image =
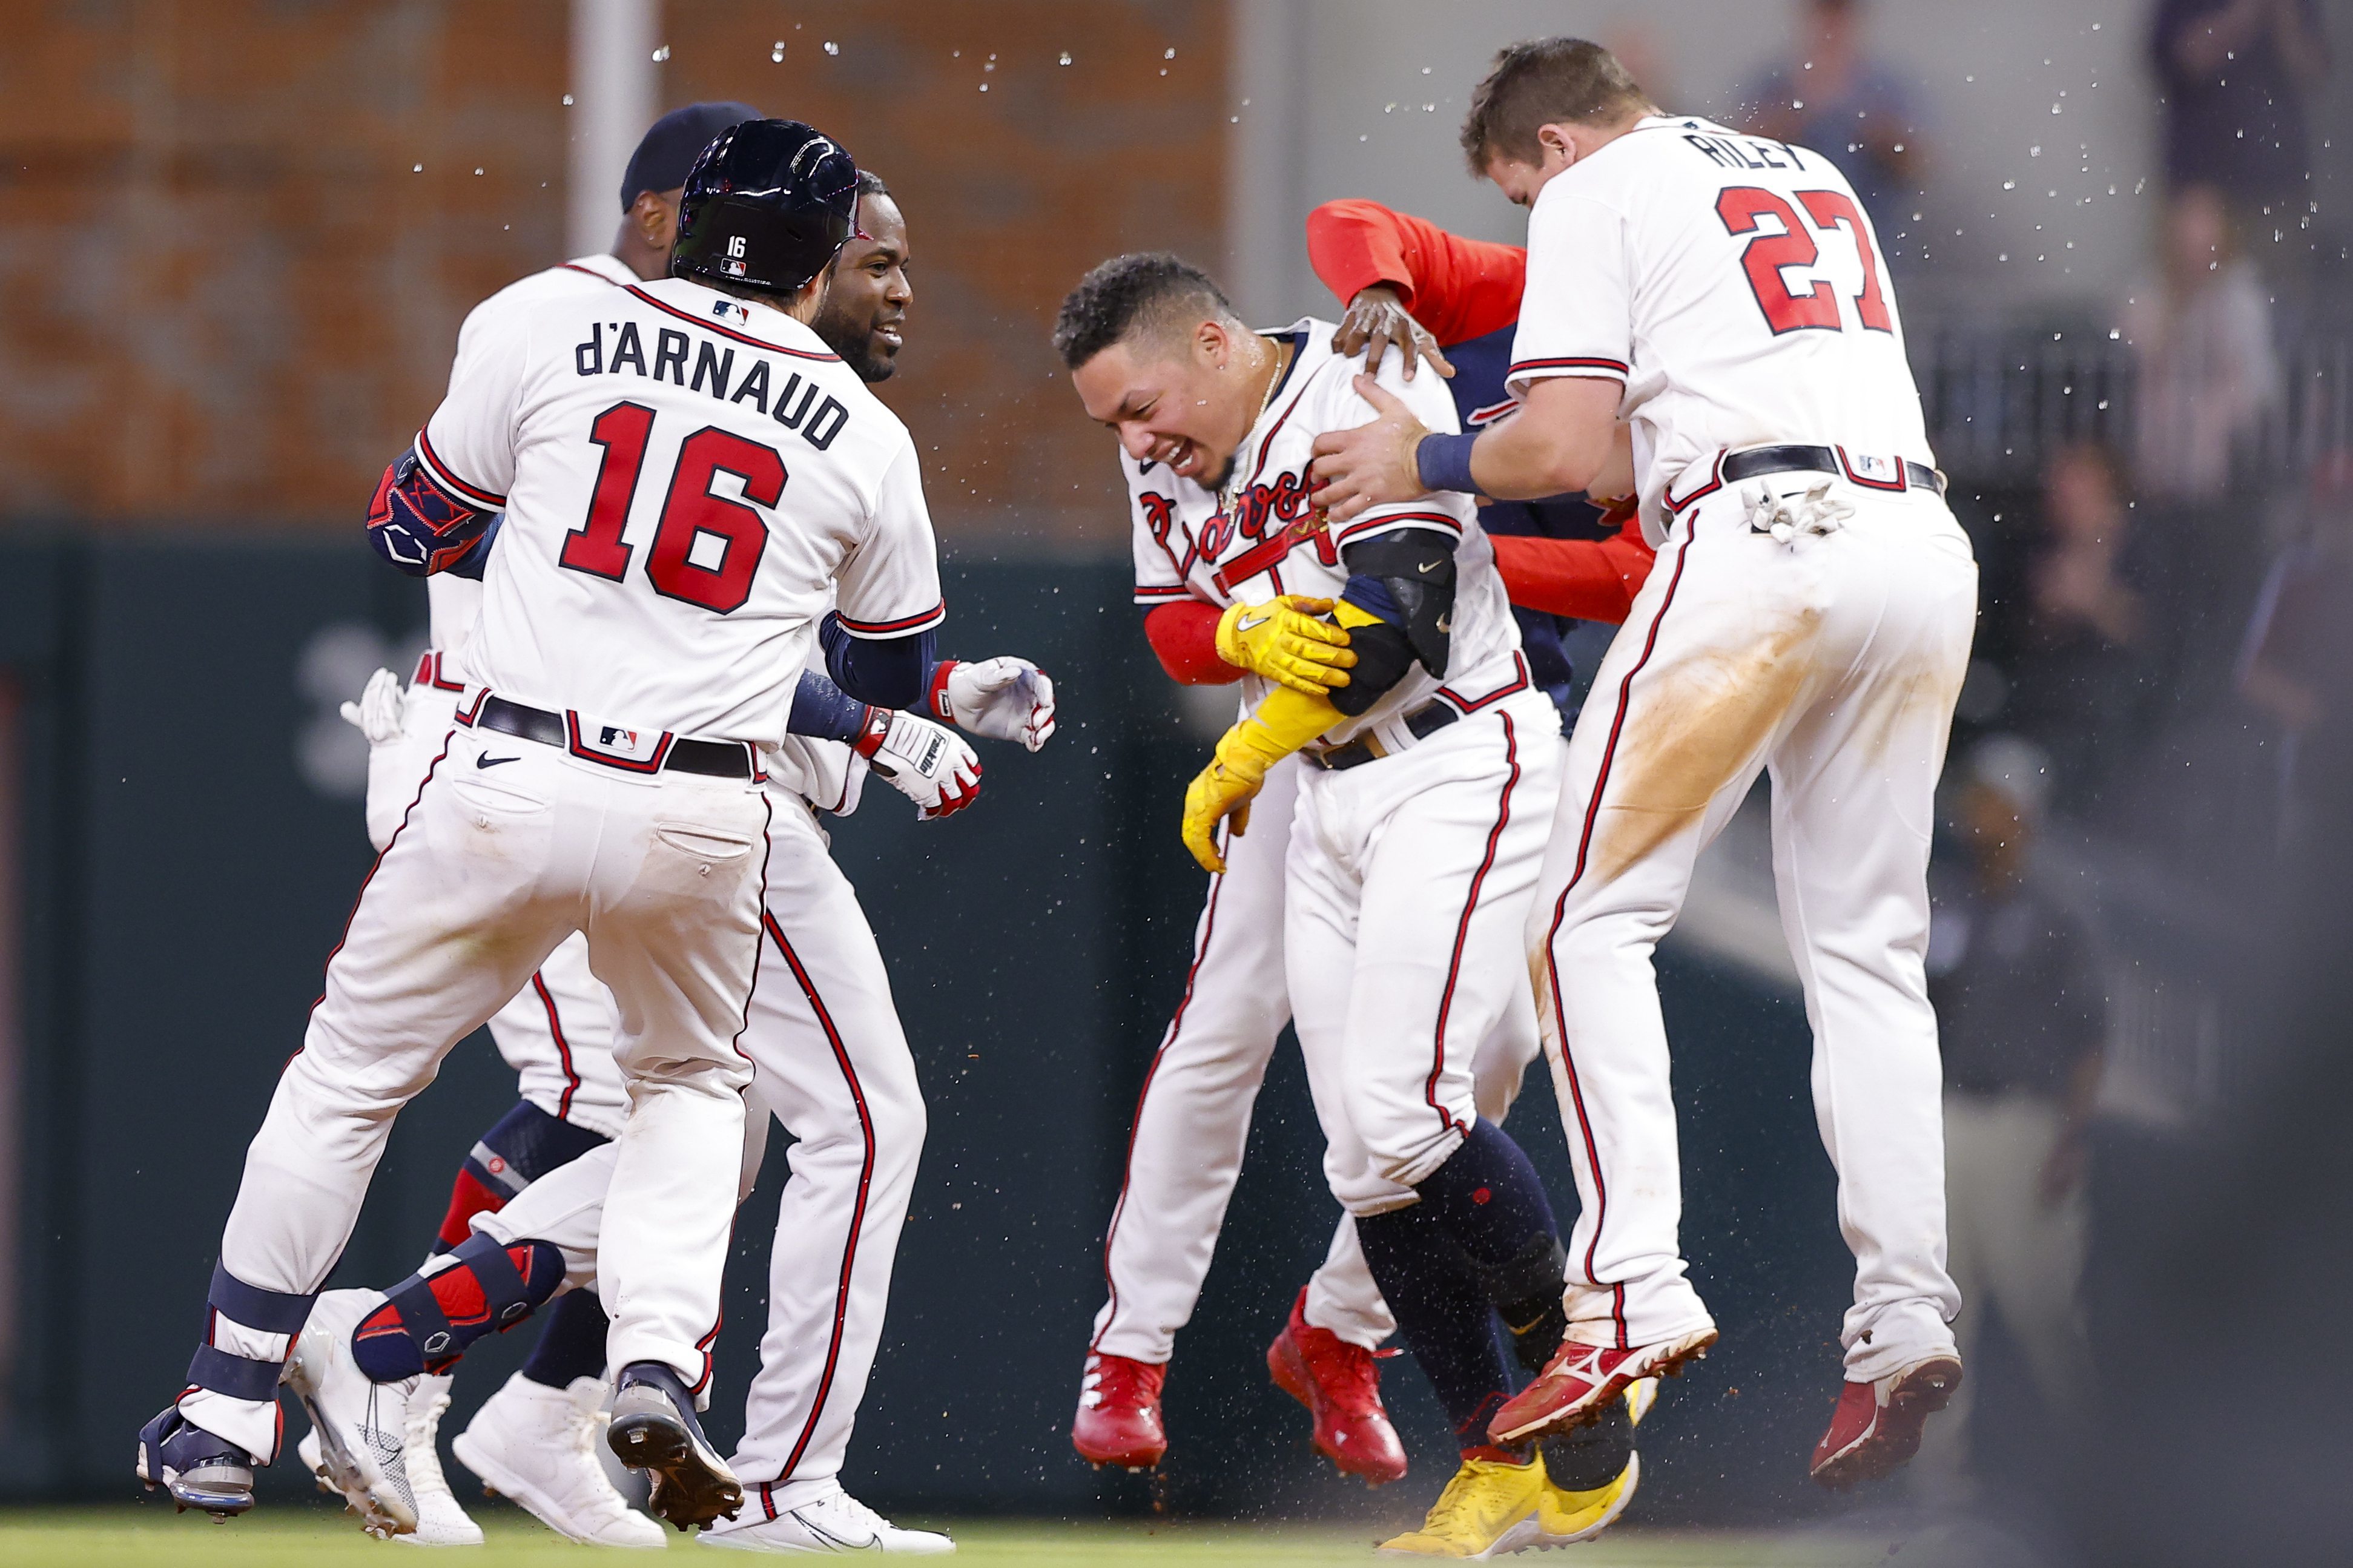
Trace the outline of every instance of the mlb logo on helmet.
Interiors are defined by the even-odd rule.
[[[723,264],[723,268],[728,275],[735,277],[744,276],[748,268],[744,259],[746,241],[743,235],[729,236],[726,249],[726,258]]]

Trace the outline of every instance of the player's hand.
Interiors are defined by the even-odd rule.
[[[1251,773],[1247,768],[1237,770],[1221,758],[1213,760],[1187,787],[1181,831],[1184,842],[1198,864],[1213,874],[1222,874],[1228,868],[1216,838],[1218,826],[1230,816],[1232,836],[1238,837],[1247,830],[1250,803],[1263,784],[1263,773]]]
[[[1403,359],[1403,376],[1412,380],[1422,360],[1447,378],[1455,374],[1435,338],[1409,313],[1394,287],[1378,283],[1359,290],[1350,303],[1335,337],[1335,352],[1345,358],[1366,350],[1365,371],[1377,375],[1386,353],[1394,342]]]
[[[1224,661],[1312,697],[1349,683],[1348,668],[1356,663],[1346,630],[1318,618],[1333,610],[1333,600],[1286,595],[1257,605],[1232,605],[1221,616],[1216,630],[1216,649]]]
[[[1034,754],[1057,730],[1055,693],[1052,680],[1031,661],[1013,657],[998,657],[982,661],[944,664],[935,692],[935,710],[969,732],[995,739],[1018,742]]]
[[[342,718],[360,730],[373,748],[397,737],[402,731],[405,693],[400,678],[391,670],[379,668],[369,679],[358,700],[343,702],[339,710]]]
[[[973,748],[953,730],[906,711],[870,709],[867,731],[853,748],[868,758],[872,771],[917,804],[920,820],[934,820],[962,810],[978,797],[983,769]]]
[[[1375,506],[1409,501],[1426,493],[1420,481],[1415,448],[1430,431],[1402,401],[1377,384],[1370,375],[1359,374],[1353,384],[1379,416],[1372,423],[1344,431],[1328,431],[1315,437],[1310,483],[1317,504],[1324,508],[1332,524],[1345,522]]]

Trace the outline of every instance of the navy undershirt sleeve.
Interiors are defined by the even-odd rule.
[[[850,743],[861,737],[868,706],[846,695],[828,678],[813,670],[804,670],[791,705],[787,727],[789,733]]]
[[[871,639],[853,637],[839,626],[838,616],[828,615],[818,628],[828,670],[839,689],[856,700],[881,708],[918,709],[929,687],[935,661],[935,632],[930,629],[901,637]]]

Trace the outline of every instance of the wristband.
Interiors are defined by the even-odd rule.
[[[934,667],[923,706],[931,715],[941,721],[953,724],[955,721],[948,700],[948,679],[958,666],[957,660],[941,660]]]
[[[1417,444],[1415,456],[1419,481],[1428,492],[1456,491],[1475,495],[1481,493],[1472,473],[1472,452],[1479,437],[1473,433],[1458,435],[1432,434],[1425,437]]]

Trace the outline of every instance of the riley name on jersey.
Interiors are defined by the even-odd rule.
[[[721,348],[706,339],[691,344],[686,334],[674,329],[657,329],[650,361],[636,321],[591,322],[589,336],[574,348],[575,368],[581,377],[630,374],[641,378],[664,380],[729,404],[749,404],[819,450],[828,449],[850,419],[849,409],[797,372],[755,354],[738,379],[734,347]],[[712,305],[712,316],[748,322],[749,311],[730,300],[721,300]],[[691,372],[689,366],[690,346],[695,350]],[[628,290],[644,300],[639,289]]]

